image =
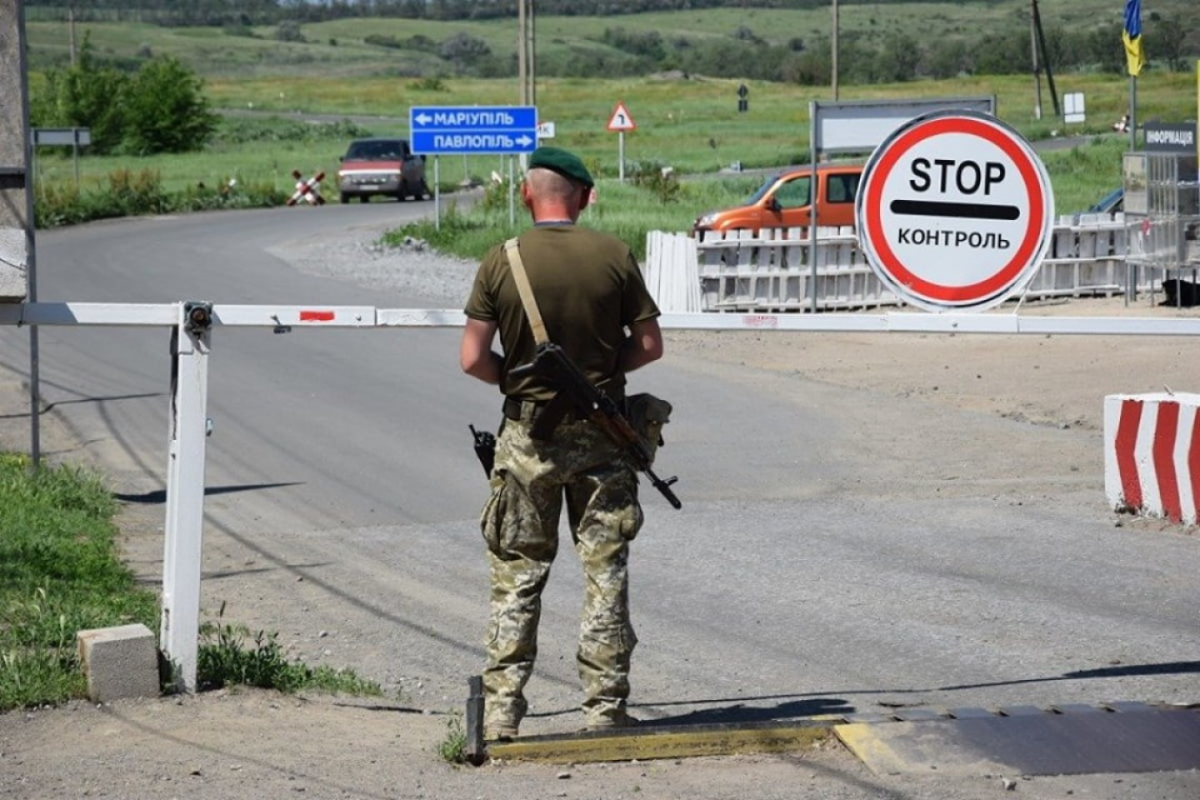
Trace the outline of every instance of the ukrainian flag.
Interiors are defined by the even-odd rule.
[[[1141,0],[1126,0],[1124,15],[1124,28],[1122,34],[1127,60],[1128,72],[1130,76],[1137,77],[1145,63],[1145,58],[1142,43],[1141,10]]]

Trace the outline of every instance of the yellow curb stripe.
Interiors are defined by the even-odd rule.
[[[833,726],[833,731],[837,737],[861,761],[878,774],[887,774],[911,771],[910,765],[876,735],[878,727],[864,723],[851,723]]]
[[[489,758],[557,762],[594,762],[660,759],[737,754],[791,752],[812,747],[816,743],[828,737],[829,729],[827,725],[778,725],[749,728],[708,727],[691,730],[684,728],[644,732],[632,730],[601,734],[590,733],[559,737],[547,736],[492,743],[486,747]]]

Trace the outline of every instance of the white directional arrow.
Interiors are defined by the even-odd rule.
[[[425,125],[432,121],[434,118],[431,116],[421,113],[414,118],[420,125]]]
[[[534,142],[535,140],[526,135],[522,135],[516,139],[517,143],[523,146],[526,146]]]

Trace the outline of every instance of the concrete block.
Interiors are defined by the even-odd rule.
[[[1106,496],[1113,508],[1188,525],[1200,524],[1200,393],[1167,392],[1132,395],[1107,395],[1104,404],[1104,443]]]
[[[152,697],[160,694],[157,645],[153,634],[143,623],[116,627],[80,631],[77,635],[78,651],[87,678],[88,696],[93,702],[107,702],[123,698]]]

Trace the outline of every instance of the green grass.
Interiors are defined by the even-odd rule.
[[[274,689],[287,693],[308,689],[332,693],[343,693],[362,696],[381,696],[383,692],[378,683],[361,678],[351,669],[334,669],[327,666],[311,667],[301,663],[288,661],[279,643],[277,634],[260,631],[252,635],[246,625],[224,622],[224,604],[216,621],[202,624],[197,666],[197,688],[202,691],[237,685]]]
[[[26,457],[0,454],[0,663],[0,710],[60,702],[83,695],[87,687],[77,657],[75,635],[80,630],[136,623],[156,629],[158,614],[156,595],[138,586],[132,574],[118,559],[113,518],[118,506],[98,477],[69,466],[47,467],[31,474]]]
[[[465,764],[467,760],[465,751],[467,738],[461,715],[454,714],[447,721],[447,729],[445,737],[438,745],[437,750],[439,757],[451,764]]]
[[[664,202],[662,194],[629,180],[623,184],[614,179],[602,180],[597,183],[597,202],[583,212],[581,224],[617,235],[630,244],[640,259],[644,257],[646,233],[650,231],[689,231],[698,213],[740,203],[761,183],[762,178],[742,175],[723,179],[686,180],[681,182],[673,199]],[[468,209],[451,202],[445,209],[438,225],[431,219],[409,224],[385,234],[383,243],[396,245],[409,236],[424,240],[438,250],[477,260],[492,246],[529,228],[532,223],[518,196],[514,198],[514,224],[510,224],[507,185],[495,184],[488,187],[485,198]]]
[[[27,456],[0,453],[0,712],[17,708],[59,704],[86,695],[86,682],[77,653],[76,634],[82,630],[138,623],[157,631],[159,614],[157,594],[138,585],[132,572],[122,563],[116,542],[114,518],[119,506],[98,475],[67,465],[31,470]],[[359,677],[351,670],[309,666],[287,661],[274,633],[259,632],[252,637],[245,626],[223,621],[224,606],[216,622],[202,626],[198,657],[198,686],[202,689],[238,684],[295,692],[303,689],[370,696],[381,695],[379,684]]]

